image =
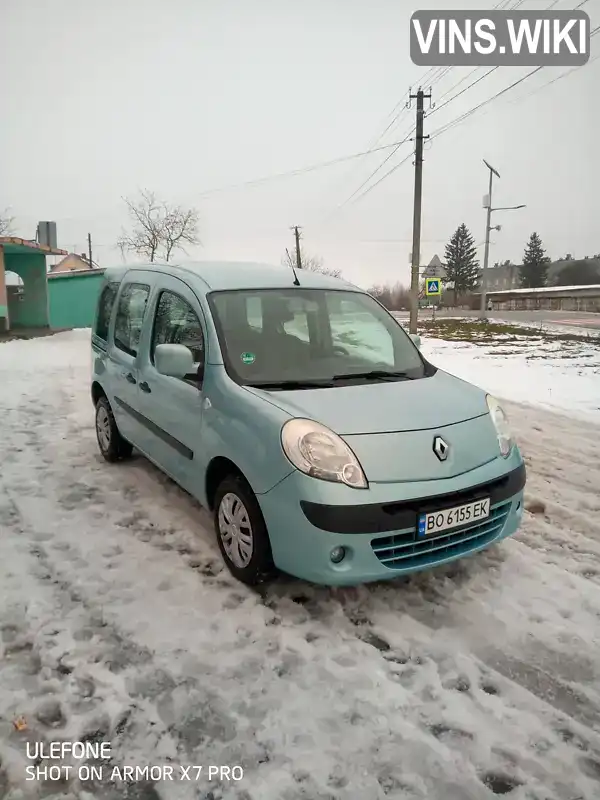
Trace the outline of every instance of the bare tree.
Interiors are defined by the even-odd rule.
[[[11,236],[14,232],[14,217],[8,215],[8,209],[5,209],[4,212],[0,213],[0,236]]]
[[[184,244],[196,245],[200,243],[197,231],[198,231],[199,215],[196,209],[185,209],[180,206],[177,206],[169,211],[165,219],[164,236],[164,248],[165,260],[168,262],[174,250],[182,249],[185,253]]]
[[[368,293],[374,297],[389,310],[409,310],[410,306],[410,290],[398,282],[394,285],[385,284],[381,285],[375,285],[368,289]]]
[[[117,243],[122,253],[133,252],[146,257],[152,263],[158,258],[164,258],[168,263],[174,251],[179,250],[185,251],[184,244],[200,245],[198,234],[199,212],[195,209],[185,209],[180,206],[171,206],[166,202],[157,199],[154,192],[143,190],[137,199],[124,198],[132,225],[130,232],[123,231]]]
[[[341,270],[328,268],[323,265],[323,260],[316,256],[307,256],[302,247],[301,250],[301,260],[302,268],[309,271],[316,272],[332,277],[340,278],[342,274]],[[286,250],[286,254],[282,258],[281,262],[282,266],[289,268],[297,266],[295,254]]]

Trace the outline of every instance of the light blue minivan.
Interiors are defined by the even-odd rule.
[[[410,337],[392,315],[369,294],[348,283],[314,272],[262,265],[223,263],[151,264],[106,269],[92,335],[93,361],[92,396],[96,411],[96,433],[102,456],[112,462],[129,457],[135,447],[213,513],[217,542],[226,565],[236,578],[251,585],[267,579],[276,569],[321,585],[352,585],[388,579],[456,560],[515,533],[522,519],[525,466],[500,404],[485,392],[437,368],[420,354],[418,337]]]

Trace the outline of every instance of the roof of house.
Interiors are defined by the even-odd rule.
[[[106,268],[98,267],[91,268],[87,267],[82,269],[78,269],[49,272],[47,274],[47,280],[55,280],[63,278],[70,278],[80,276],[89,276],[99,274],[103,274]]]
[[[527,288],[509,289],[493,292],[486,292],[486,295],[539,293],[548,293],[575,292],[587,290],[596,290],[600,293],[600,284],[591,284],[593,285],[571,286],[549,286],[533,288]]]
[[[89,262],[87,258],[82,256],[77,253],[68,253],[64,258],[50,267],[50,271],[54,271],[59,269],[66,261],[78,262],[87,266],[82,268],[89,269],[99,266],[94,262],[92,262],[92,267],[89,266]]]
[[[106,278],[121,277],[130,270],[147,270],[179,274],[183,278],[192,276],[202,281],[208,290],[261,289],[293,287],[294,273],[289,267],[250,262],[206,261],[207,262],[197,261],[193,262],[171,263],[133,264],[106,268]],[[342,288],[358,288],[344,280],[308,270],[296,270],[300,286],[307,288],[337,289]]]

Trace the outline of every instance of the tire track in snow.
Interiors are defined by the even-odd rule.
[[[1,758],[8,770],[7,782],[25,791],[27,797],[53,795],[57,789],[78,791],[82,789],[100,800],[159,800],[160,796],[149,782],[119,784],[108,779],[113,767],[127,763],[128,735],[132,729],[145,730],[147,742],[159,743],[168,762],[176,767],[181,762],[181,747],[143,692],[131,693],[128,688],[132,672],[143,672],[146,679],[160,675],[150,652],[126,639],[113,624],[107,622],[100,608],[87,600],[85,592],[54,563],[47,550],[49,535],[31,531],[14,500],[5,495],[4,509],[8,506],[21,535],[18,548],[11,549],[11,542],[2,542],[2,565],[7,568],[2,583],[6,590],[16,583],[31,587],[32,578],[36,584],[33,594],[45,612],[41,619],[25,602],[21,607],[9,606],[0,613],[0,634],[4,640],[4,667],[0,672],[3,681],[10,681],[13,698],[0,712],[0,738],[7,739]],[[107,760],[86,762],[103,768],[105,781],[25,782],[25,743],[56,741],[59,737],[69,741],[112,742],[112,757]],[[24,715],[28,724],[24,732],[11,731],[11,720]],[[68,547],[60,547],[68,569],[71,555]],[[74,764],[64,759],[62,765]]]

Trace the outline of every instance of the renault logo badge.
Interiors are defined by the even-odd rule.
[[[445,461],[448,457],[450,446],[443,438],[439,436],[435,436],[433,442],[433,450],[435,454],[440,461]]]

